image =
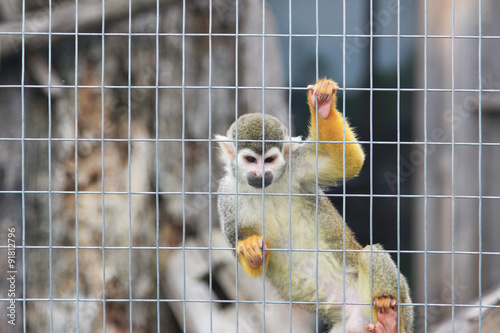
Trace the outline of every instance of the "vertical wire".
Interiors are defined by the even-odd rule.
[[[51,161],[52,157],[52,151],[51,147],[52,141],[52,115],[51,92],[51,85],[52,67],[51,63],[52,59],[52,0],[47,3],[49,7],[48,18],[49,22],[48,27],[48,84],[47,90],[48,100],[48,204],[49,226],[49,272],[50,276],[49,281],[49,295],[50,311],[49,326],[50,332],[53,332],[53,324],[54,326],[53,317],[53,248],[52,219],[52,177],[51,173],[52,167]],[[77,303],[77,309],[76,313],[77,317],[77,328],[78,326],[78,300]]]
[[[265,109],[265,91],[266,87],[265,76],[265,50],[266,26],[265,22],[266,18],[265,12],[266,6],[265,0],[262,0],[262,66],[262,115],[263,119],[262,124],[262,170],[264,175],[264,170],[265,166],[264,161],[265,146],[264,142],[265,138],[265,125],[264,118],[266,114]],[[266,331],[265,320],[266,299],[265,294],[266,287],[265,286],[265,276],[266,272],[265,268],[265,251],[263,251],[263,266],[262,277],[263,275],[262,283],[263,288],[262,303],[263,301],[262,310],[263,333]],[[264,184],[265,180],[265,177],[262,177],[262,237],[265,241],[265,188]],[[265,248],[265,242],[263,242],[263,248]]]
[[[235,5],[235,73],[235,139],[234,143],[236,153],[238,150],[238,114],[239,92],[238,88],[239,84],[239,64],[238,66],[239,58],[239,0],[235,0]],[[236,311],[236,333],[240,332],[239,331],[239,285],[238,264],[238,260],[235,260],[235,277],[236,291],[235,295]],[[238,213],[239,215],[238,204],[239,200],[238,193],[238,183],[236,180],[235,185],[235,247],[239,238],[238,231]],[[235,176],[238,180],[238,163],[234,163],[235,165]],[[236,251],[236,247],[234,250]]]
[[[373,90],[373,45],[374,41],[373,34],[373,0],[370,0],[370,12],[369,16],[370,24],[370,29],[369,64],[369,84],[370,88],[369,107],[369,112],[370,144],[369,142],[370,150],[369,169],[370,197],[369,213],[370,237],[370,299],[373,299],[373,222],[374,192],[373,175],[374,171],[373,166],[374,151],[373,142]],[[373,309],[371,312],[373,317]]]
[[[21,50],[21,58],[22,62],[21,67],[21,79],[20,77],[21,85],[21,203],[22,209],[21,213],[22,217],[22,268],[22,287],[23,297],[22,301],[23,307],[23,332],[26,332],[27,317],[26,310],[26,231],[26,209],[25,186],[25,118],[25,77],[26,65],[25,61],[26,55],[25,45],[26,37],[25,33],[26,15],[26,0],[22,0]]]
[[[181,128],[181,141],[182,173],[182,227],[182,247],[183,269],[183,329],[184,333],[187,331],[186,324],[187,324],[186,317],[186,300],[187,296],[186,277],[186,208],[185,210],[186,204],[185,178],[186,172],[185,173],[186,163],[185,140],[186,135],[185,130],[185,91],[186,73],[185,75],[186,67],[186,23],[187,25],[186,16],[186,0],[183,0],[182,15],[182,62],[181,95],[182,123]]]
[[[208,186],[209,233],[209,246],[208,250],[209,254],[209,286],[210,294],[209,292],[210,332],[213,332],[213,281],[212,258],[212,220],[212,56],[212,42],[213,6],[212,0],[209,0],[209,24],[208,28],[209,52],[208,67],[209,71],[208,78],[208,173],[209,177]]]
[[[128,270],[129,294],[129,332],[133,332],[133,290],[132,286],[133,282],[132,275],[132,201],[132,194],[131,155],[132,146],[131,129],[131,120],[132,116],[131,111],[131,90],[132,80],[131,76],[132,38],[132,0],[128,0],[128,7],[128,48],[127,52],[128,56],[127,69],[128,70],[127,77],[127,114],[128,112],[127,121],[127,141],[128,175],[128,209],[129,221],[128,241],[129,245],[128,252],[128,261],[129,265]]]
[[[451,125],[452,129],[451,134],[452,138],[451,147],[452,148],[451,161],[452,165],[451,170],[451,197],[451,205],[452,213],[451,211],[452,224],[451,228],[452,240],[452,258],[451,277],[452,299],[452,314],[451,318],[452,328],[452,332],[454,332],[455,320],[455,244],[455,221],[456,223],[455,214],[455,128],[454,124],[455,100],[455,63],[454,59],[455,53],[455,1],[452,0],[452,4],[451,26],[452,31],[451,42],[451,83],[451,107],[452,111],[451,116]]]
[[[105,257],[106,253],[105,248],[106,240],[105,225],[105,212],[106,214],[105,205],[105,152],[104,154],[105,146],[104,142],[105,136],[104,127],[105,129],[105,92],[104,88],[105,72],[105,0],[102,0],[101,34],[101,112],[101,194],[102,216],[102,238],[101,242],[102,268],[102,298],[103,328],[103,332],[106,333],[106,272],[105,265],[106,261]]]
[[[315,164],[316,168],[315,177],[315,217],[316,239],[316,269],[315,273],[316,281],[316,303],[315,316],[316,332],[319,332],[319,196],[320,192],[319,183],[319,131],[318,100],[316,96],[313,97],[316,98],[316,123],[313,125],[316,126],[315,151]],[[317,82],[319,78],[319,4],[317,0],[315,2],[315,77]]]
[[[347,127],[346,118],[346,110],[347,109],[343,108],[342,141],[342,238],[342,257],[343,263],[342,261],[343,287],[342,285],[343,293],[343,321],[344,329],[345,331],[346,317],[347,300],[346,289],[346,273],[347,267],[346,258],[347,254],[346,243],[346,183],[346,125]],[[344,87],[343,101],[345,101],[346,90],[345,84]]]
[[[288,248],[289,256],[289,268],[288,272],[289,286],[289,327],[290,333],[292,332],[292,327],[293,323],[292,316],[293,312],[292,285],[292,171],[292,120],[292,95],[293,91],[292,82],[292,72],[291,68],[292,54],[292,0],[288,0],[288,24],[289,26],[288,33],[288,104],[289,122],[288,126],[290,132],[288,137],[289,141],[288,143],[289,149],[288,159],[289,173],[289,223],[289,250]]]
[[[428,206],[428,188],[427,183],[428,177],[428,143],[427,122],[428,84],[428,62],[427,60],[428,52],[427,48],[428,44],[428,29],[427,0],[425,0],[424,3],[424,121],[424,127],[423,125],[424,133],[424,332],[427,332],[428,324],[428,279],[427,281],[428,273],[428,245],[427,234],[428,226],[427,222]]]
[[[160,328],[160,265],[159,248],[160,244],[159,240],[160,236],[160,210],[159,189],[160,191],[159,182],[159,174],[160,170],[159,161],[159,85],[160,57],[159,58],[160,50],[159,38],[160,28],[160,1],[156,0],[155,47],[155,62],[156,66],[155,71],[155,197],[156,231],[155,229],[156,237],[155,241],[156,269],[156,305],[157,333],[161,332]]]
[[[79,0],[75,0],[75,54],[74,91],[75,96],[74,107],[74,122],[75,146],[74,150],[75,170],[75,185],[74,183],[75,191],[75,249],[76,271],[76,314],[77,326],[79,326],[79,301],[80,297],[79,282],[79,202],[78,171],[78,95],[78,61],[79,57],[78,54],[79,50],[78,45],[79,40],[78,35],[79,30],[78,26],[79,22],[78,17],[78,4]]]
[[[343,0],[343,15],[342,13],[343,21],[343,31],[342,35],[343,41],[342,40],[343,45],[342,50],[343,56],[342,69],[343,73],[342,77],[343,81],[342,87],[343,85],[344,92],[342,98],[342,109],[345,114],[346,107],[346,96],[347,92],[346,79],[346,35],[347,31],[346,14],[346,0]],[[344,221],[345,207],[343,204],[344,211],[342,212],[343,230],[343,304],[342,316],[343,322],[343,327],[344,333],[346,329],[345,325],[346,319],[346,310],[345,301],[346,281],[345,270],[346,264],[345,259],[345,228]],[[345,134],[343,134],[343,140],[345,143]],[[345,169],[343,172],[343,177],[345,177]],[[345,151],[343,157],[345,160]],[[344,188],[343,189],[343,193],[345,193]],[[343,161],[343,167],[345,164]],[[345,129],[345,124],[343,126]],[[345,145],[343,148],[345,149]],[[345,178],[344,181],[345,184]]]
[[[400,237],[401,231],[400,225],[401,221],[400,215],[401,213],[401,189],[400,172],[401,150],[401,130],[400,125],[401,119],[400,114],[401,110],[400,106],[401,102],[401,86],[400,82],[401,78],[400,67],[400,25],[401,7],[400,0],[397,0],[397,66],[396,70],[397,72],[397,164],[396,162],[397,170],[397,241],[397,273],[398,271],[397,280],[397,299],[399,304],[401,299],[400,280],[400,271],[401,257],[400,259],[401,241]],[[398,331],[400,331],[401,325],[401,306],[399,306],[400,311],[397,312],[397,325]]]
[[[478,142],[479,140],[478,153],[478,194],[479,198],[478,207],[478,224],[479,252],[478,257],[479,263],[478,262],[479,277],[478,281],[479,299],[479,332],[482,332],[482,259],[482,184],[482,11],[482,1],[479,0],[478,5],[478,75],[478,86],[479,90],[478,103],[478,135],[479,133]]]

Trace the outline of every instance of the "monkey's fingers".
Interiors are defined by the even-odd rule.
[[[335,82],[331,80],[325,79],[320,79],[314,86],[310,85],[307,87],[310,91],[311,97],[310,99],[312,108],[316,108],[316,104],[317,106],[319,115],[324,119],[328,118],[332,101],[332,97],[339,88]]]
[[[262,253],[259,249],[255,247],[255,245],[243,243],[238,246],[238,254],[244,258],[248,263],[251,268],[255,269],[262,265],[263,258]]]
[[[262,264],[264,255],[263,253],[265,246],[263,240],[261,236],[252,236],[244,240],[238,242],[237,250],[239,255],[245,260],[247,261],[249,266],[254,269],[259,268]],[[266,250],[266,263],[270,254]]]

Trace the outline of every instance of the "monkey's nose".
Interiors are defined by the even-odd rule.
[[[254,173],[250,173],[247,177],[247,181],[250,186],[257,188],[262,188],[263,184],[263,180],[261,176],[254,175],[256,174]],[[264,178],[264,187],[268,186],[272,183],[273,177],[272,173],[268,172],[266,172]]]

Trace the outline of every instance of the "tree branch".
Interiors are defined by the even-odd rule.
[[[49,41],[48,34],[50,22],[52,26],[52,32],[75,32],[75,12],[76,14],[75,2],[67,1],[59,4],[55,2],[52,7],[52,16],[50,21],[48,7],[27,13],[25,19],[25,29],[24,42],[27,49],[36,49],[47,46]],[[0,23],[0,59],[21,52],[22,42],[22,17],[18,17],[12,20]],[[78,31],[82,31],[101,24],[103,16],[102,9],[102,1],[93,1],[82,2],[78,4]],[[106,22],[123,18],[128,16],[129,12],[129,0],[106,0],[104,18]],[[141,0],[139,1],[132,1],[131,6],[132,12],[147,10],[156,7],[157,0]],[[60,40],[64,36],[58,35],[52,35],[52,42]],[[158,0],[160,4],[166,2],[166,0]]]

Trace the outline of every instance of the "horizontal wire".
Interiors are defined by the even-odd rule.
[[[76,88],[87,89],[144,89],[177,89],[181,90],[184,87],[180,85],[99,85],[84,85],[80,84],[76,85],[72,85],[68,84],[64,85],[58,85],[54,84],[50,85],[44,84],[26,84],[21,86],[21,84],[1,84],[0,88],[45,88],[65,88],[73,90]],[[492,89],[454,88],[403,88],[369,87],[344,87],[337,90],[340,91],[369,91],[392,92],[476,92],[474,93],[500,92],[500,89]],[[264,89],[262,86],[240,86],[222,85],[218,86],[198,85],[186,85],[183,89],[194,89],[192,90],[200,89],[209,90],[209,89],[258,90],[277,90],[288,91],[292,90],[303,91],[307,90],[307,87],[266,86]]]
[[[171,143],[192,142],[198,143],[223,142],[235,142],[235,140],[224,140],[216,139],[194,138],[177,139],[169,138],[159,139],[153,138],[120,139],[114,138],[105,139],[99,138],[52,138],[40,137],[36,138],[0,137],[0,141],[27,141],[74,142],[94,142],[98,143],[105,142],[124,142],[151,143],[160,142]],[[323,143],[358,143],[363,144],[392,145],[425,145],[466,146],[500,146],[500,142],[456,142],[454,143],[446,141],[394,141],[390,140],[380,141],[322,141],[324,140],[312,141],[304,140],[302,141],[292,141],[292,143],[306,143],[315,144],[316,142]],[[266,140],[266,142],[272,142],[289,143],[289,140]],[[238,140],[238,142],[263,142],[260,140]]]
[[[202,299],[163,299],[153,298],[149,299],[143,298],[117,298],[113,299],[107,298],[105,300],[97,298],[78,298],[79,302],[131,302],[151,302],[174,303],[178,302],[197,303],[219,303],[234,304],[238,303],[253,304],[262,304],[264,301],[254,300],[220,300],[214,299],[210,300]],[[457,303],[453,304],[443,303],[406,303],[400,302],[397,306],[411,306],[418,307],[422,306],[449,307],[478,308],[480,305],[464,303],[462,304]],[[329,302],[315,301],[311,302],[303,301],[291,301],[295,305],[367,305],[371,305],[371,303],[361,302]],[[62,302],[75,301],[78,299],[72,298],[15,298],[16,301],[39,302],[48,302],[52,301],[57,302]],[[284,305],[289,305],[290,301],[268,300],[266,298],[265,304]],[[483,304],[480,308],[487,308],[496,309],[500,308],[500,305],[487,305]],[[5,301],[9,301],[13,298],[0,298],[0,302]]]
[[[500,199],[500,196],[488,195],[443,195],[405,194],[364,194],[360,193],[338,194],[333,193],[329,194],[285,193],[266,193],[265,196],[280,196],[287,197],[291,196],[300,197],[360,197],[391,198],[395,198],[399,197],[404,198],[435,198],[440,199],[447,198],[470,199]],[[223,195],[232,196],[236,195],[251,196],[262,196],[262,193],[226,192],[214,192],[206,191],[192,192],[174,191],[170,192],[140,191],[65,191],[51,190],[50,194],[85,194],[89,195],[93,194],[106,195],[127,195],[131,194],[136,195],[180,195],[184,194],[189,195]],[[49,194],[49,190],[8,190],[10,191],[2,190],[0,194],[19,194],[23,193],[28,194]]]
[[[252,37],[277,37],[288,38],[292,37],[309,38],[324,37],[343,38],[344,36],[348,38],[418,38],[435,38],[440,39],[444,38],[453,39],[500,39],[500,35],[463,35],[457,36],[437,34],[432,35],[416,34],[404,34],[400,35],[394,34],[322,34],[291,33],[289,34],[279,33],[222,33],[192,33],[162,32],[158,33],[154,32],[82,32],[57,32],[51,31],[50,36],[122,36],[149,36],[154,37],[158,36],[191,37]],[[20,36],[23,34],[27,36],[48,36],[50,32],[40,31],[1,31],[0,35],[16,35]]]
[[[235,251],[235,248],[229,247],[188,246],[185,247],[181,246],[131,246],[108,246],[104,247],[100,246],[89,246],[81,245],[77,246],[65,245],[31,245],[10,247],[4,244],[0,249],[23,249],[45,249],[74,250],[78,249],[81,250],[158,250],[179,251],[183,250],[190,251],[206,251],[210,250],[221,251]],[[421,250],[391,250],[387,249],[381,250],[372,249],[371,253],[387,253],[426,254],[449,254],[472,255],[500,255],[500,252],[488,251],[472,251]],[[341,253],[345,251],[342,249],[306,249],[272,248],[265,251],[274,252],[286,252],[317,253]],[[346,249],[345,253],[370,253],[370,250],[352,250]]]

